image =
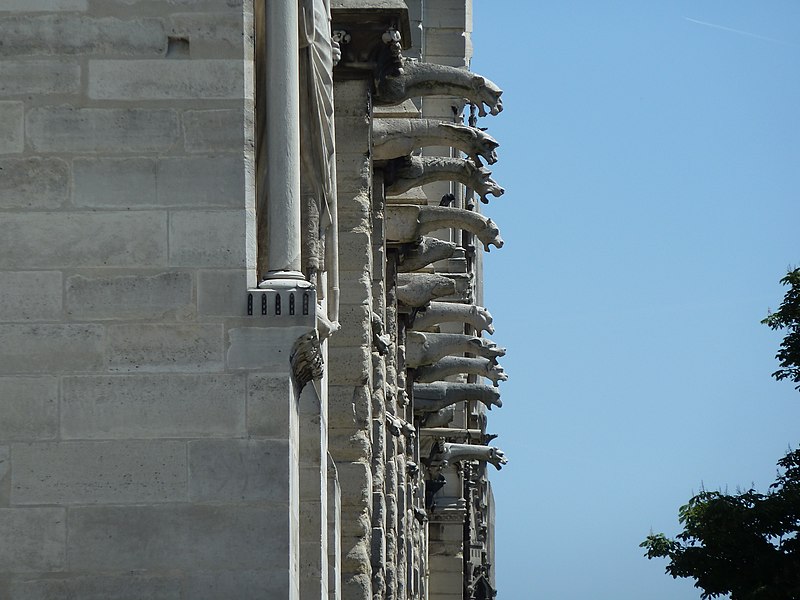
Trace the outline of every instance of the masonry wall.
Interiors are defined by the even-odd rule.
[[[246,317],[246,290],[256,284],[252,110],[252,1],[233,0],[4,0],[0,5],[0,323],[0,598],[162,599],[298,598],[298,554],[297,392],[291,382],[287,350],[305,328],[280,326],[279,318]]]

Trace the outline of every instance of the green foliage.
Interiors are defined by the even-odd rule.
[[[800,267],[791,271],[781,280],[781,284],[790,286],[779,309],[775,312],[768,315],[762,322],[774,330],[788,330],[776,357],[780,362],[781,369],[771,375],[777,380],[789,379],[798,384],[795,388],[800,391]]]
[[[751,490],[734,495],[702,490],[679,509],[679,520],[684,529],[673,541],[662,534],[650,534],[640,546],[646,549],[647,558],[665,557],[670,560],[665,571],[674,577],[695,578],[695,587],[702,589],[701,598],[706,599],[729,594],[732,600],[800,600],[800,473],[800,450],[791,451],[777,463],[782,471],[766,495]]]

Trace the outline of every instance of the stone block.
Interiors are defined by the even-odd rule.
[[[140,373],[135,375],[66,377],[62,381],[61,418],[61,436],[65,439],[182,438],[203,437],[239,437],[245,435],[245,404],[246,384],[244,375],[216,374],[185,375]]]
[[[222,349],[223,333],[221,324],[195,324],[135,324],[115,325],[109,327],[107,356],[109,370],[128,372],[211,372],[223,370]]]
[[[364,347],[337,347],[335,351],[329,354],[327,367],[332,385],[362,385],[370,383],[371,359],[369,349]]]
[[[131,275],[103,274],[76,275],[66,278],[66,294],[67,314],[71,319],[86,320],[125,319],[156,319],[177,316],[183,318],[193,315],[194,311],[193,284],[191,273],[172,271],[148,275],[141,274]]]
[[[70,510],[68,550],[71,570],[133,570],[156,569],[161,571],[173,569],[188,569],[204,571],[269,569],[275,580],[288,573],[289,511],[285,503],[259,507],[194,505],[75,507]]]
[[[192,503],[224,503],[228,504],[262,502],[277,503],[288,503],[290,491],[290,461],[288,440],[200,440],[189,442],[189,498]]]
[[[342,305],[349,304],[354,305],[361,304],[370,305],[372,297],[371,292],[372,282],[369,273],[364,270],[348,271],[343,271],[340,271],[340,302]]]
[[[257,570],[253,571],[217,571],[191,572],[186,575],[186,598],[193,600],[215,600],[257,598],[290,598],[288,577],[277,577],[269,570]]]
[[[197,293],[198,311],[199,315],[230,316],[241,317],[247,314],[247,298],[246,294],[248,287],[247,272],[243,270],[204,270],[198,272],[198,288]]]
[[[132,209],[152,207],[158,205],[156,190],[156,159],[127,157],[119,159],[107,158],[74,159],[73,164],[73,203],[78,207]]]
[[[249,110],[247,115],[240,109],[221,109],[217,110],[199,110],[187,111],[183,113],[184,143],[186,151],[191,153],[228,152],[247,150],[253,150],[253,126],[252,122],[245,123],[245,117],[252,119],[252,114]]]
[[[331,339],[331,347],[336,341],[336,346],[369,346],[372,340],[371,329],[371,311],[369,307],[363,304],[343,304],[340,306],[339,321],[341,327]]]
[[[471,54],[471,48],[468,48],[469,38],[464,32],[463,28],[431,28],[426,30],[425,39],[425,48],[426,54],[435,55],[445,55],[457,57],[463,60],[465,56]]]
[[[163,21],[155,18],[140,18],[123,20],[115,18],[98,18],[80,14],[7,15],[0,19],[0,28],[4,33],[4,43],[0,50],[1,56],[49,55],[53,56],[76,55],[106,55],[161,56],[166,52],[167,36]]]
[[[0,13],[5,12],[46,12],[69,11],[83,11],[87,10],[88,0],[4,0],[0,7]]]
[[[60,272],[54,271],[9,271],[0,273],[0,321],[45,321],[60,320],[62,316],[62,276]]]
[[[39,578],[19,576],[9,583],[9,597],[13,600],[53,600],[57,599],[108,600],[181,600],[182,577],[178,575],[154,575],[132,573],[115,575],[79,575],[75,576],[59,575],[55,577]]]
[[[23,440],[52,439],[56,437],[58,430],[58,378],[46,376],[38,377],[0,377],[0,439],[8,441]]]
[[[247,435],[252,436],[283,439],[288,439],[290,435],[290,411],[294,409],[295,402],[289,379],[289,374],[281,375],[274,375],[252,374],[248,375],[247,400]]]
[[[163,206],[217,207],[243,208],[245,204],[245,163],[240,149],[239,154],[226,154],[210,157],[187,157],[163,158],[159,161],[156,179],[158,203]]]
[[[69,197],[69,166],[64,160],[57,158],[30,157],[32,158],[8,158],[0,159],[0,209],[59,209]]]
[[[0,154],[8,154],[21,153],[24,149],[24,106],[22,102],[0,102]]]
[[[329,431],[329,439],[328,448],[331,455],[337,463],[351,461],[360,461],[371,459],[372,447],[371,440],[368,433],[362,430],[354,431],[352,427],[348,428],[336,428],[332,427]]]
[[[243,29],[242,15],[230,12],[226,13],[218,12],[198,12],[196,13],[183,13],[173,14],[170,20],[171,30],[171,35],[186,39],[190,42],[192,58],[237,58],[242,56],[244,42],[253,43],[246,39]]]
[[[243,62],[239,60],[90,60],[88,68],[88,96],[93,99],[108,100],[156,100],[241,99],[245,97]]]
[[[247,219],[255,217],[244,210],[232,211],[205,211],[175,212],[170,217],[170,264],[176,266],[238,268],[246,268],[247,245],[252,241],[247,239]]]
[[[167,152],[179,142],[179,125],[176,111],[171,109],[114,108],[79,108],[67,106],[33,108],[28,111],[26,131],[31,148],[36,152],[115,153],[134,154],[144,152]]]
[[[18,444],[13,445],[12,500],[14,504],[45,504],[146,503],[184,501],[187,494],[187,466],[185,442],[157,440],[127,440],[123,441],[73,441]]]
[[[348,231],[340,231],[339,236],[340,244],[339,261],[340,267],[344,270],[350,270],[354,271],[365,270],[370,270],[372,265],[372,237],[368,229],[360,227],[356,229]]]
[[[26,60],[22,61],[2,60],[0,64],[0,97],[35,96],[39,97],[49,95],[77,95],[80,90],[81,69],[78,63],[64,60]],[[18,0],[27,4],[27,0]]]
[[[294,343],[300,336],[309,332],[309,328],[297,326],[287,327],[266,327],[247,326],[229,328],[228,333],[229,342],[226,357],[226,364],[229,369],[244,369],[264,371],[269,371],[275,373],[287,373],[291,372],[290,355]]]
[[[370,506],[371,502],[372,480],[369,463],[358,461],[337,463],[337,467],[342,490],[342,506]]]
[[[62,570],[66,565],[65,547],[66,541],[66,511],[62,508],[44,508],[22,507],[20,508],[0,508],[0,572],[29,572]]]
[[[167,220],[165,212],[136,212],[98,213],[48,213],[6,214],[0,221],[0,268],[24,269],[29,268],[140,266],[157,267],[165,264],[167,255]]]
[[[87,324],[0,324],[0,339],[4,341],[0,346],[0,373],[53,373],[75,371],[96,371],[103,367],[103,351],[104,329],[101,325]]]
[[[5,445],[0,446],[0,506],[8,506],[10,502],[10,491],[11,487],[10,476],[10,447]]]

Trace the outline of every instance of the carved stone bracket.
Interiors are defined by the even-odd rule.
[[[324,366],[319,338],[316,329],[299,337],[295,342],[291,351],[290,360],[293,375],[298,385],[298,389],[300,392],[308,382],[314,379],[321,379],[324,373]]]

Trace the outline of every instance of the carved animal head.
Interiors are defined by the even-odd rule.
[[[476,326],[476,329],[487,331],[491,336],[495,331],[493,325],[493,318],[487,309],[481,306],[473,305],[472,309],[472,313],[480,322],[480,327]],[[502,245],[502,239],[501,241],[501,247]]]
[[[481,398],[481,402],[486,406],[488,410],[491,410],[493,405],[499,408],[503,405],[498,389],[493,388],[487,388],[487,393]]]
[[[493,381],[494,386],[497,387],[500,381],[508,381],[508,376],[500,365],[492,362],[491,368],[486,371],[485,376]]]
[[[475,347],[474,354],[476,354],[487,358],[494,359],[505,356],[506,352],[505,348],[500,347],[495,343],[485,338],[473,337],[468,342]]]
[[[490,194],[498,197],[504,194],[504,189],[491,178],[491,173],[486,167],[477,167],[471,163],[466,163],[472,166],[470,174],[473,189],[478,193],[483,203],[488,203],[486,196]]]
[[[500,235],[499,227],[490,219],[487,219],[486,226],[476,235],[484,245],[484,250],[489,253],[490,249],[489,246],[493,245],[499,249],[503,247],[504,243]]]
[[[486,111],[484,108],[484,104],[488,107],[491,114],[496,115],[502,111],[502,101],[500,97],[502,95],[502,91],[496,84],[480,75],[473,75],[471,83],[476,95],[477,100],[476,104],[481,117],[486,116]]]
[[[508,460],[505,456],[504,452],[498,448],[494,447],[490,447],[489,456],[487,462],[488,462],[495,466],[497,470],[501,470],[502,466],[508,463]]]
[[[469,149],[464,152],[471,158],[479,163],[478,157],[483,158],[490,165],[497,163],[497,155],[496,150],[499,146],[498,142],[484,131],[477,128],[455,123],[442,122],[439,126],[455,130],[469,139]]]

